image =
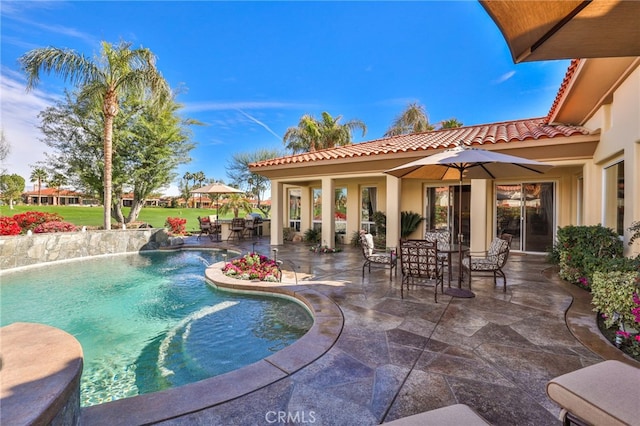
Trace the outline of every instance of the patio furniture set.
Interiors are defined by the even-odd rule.
[[[415,239],[405,240],[400,240],[398,249],[392,248],[383,250],[375,248],[372,235],[361,230],[360,235],[360,243],[365,261],[362,268],[363,278],[366,268],[371,272],[371,265],[379,266],[390,270],[390,282],[393,275],[397,275],[399,260],[402,278],[401,285],[401,296],[404,297],[405,286],[408,292],[411,286],[434,286],[434,299],[437,304],[437,288],[440,284],[441,293],[450,295],[454,297],[475,297],[471,290],[471,283],[472,273],[492,273],[494,278],[494,285],[497,285],[497,278],[501,277],[503,281],[503,292],[506,292],[507,279],[503,269],[509,257],[512,234],[503,234],[492,241],[485,257],[470,256],[468,247],[451,243],[451,236],[448,232],[436,231],[427,232],[424,240]],[[452,256],[455,252],[462,256],[459,260],[458,287],[451,287],[452,267]],[[447,271],[448,289],[444,290],[444,276],[445,266]],[[467,274],[469,290],[462,288],[462,283]]]
[[[222,241],[222,223],[229,223],[229,232],[227,237],[227,241],[234,239],[241,240],[247,237],[261,237],[262,233],[262,219],[258,217],[248,218],[234,218],[229,222],[219,221],[215,215],[211,215],[208,217],[198,217],[200,232],[197,238],[200,239],[202,235],[208,235],[211,241]]]

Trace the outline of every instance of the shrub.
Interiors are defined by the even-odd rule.
[[[0,235],[17,235],[21,233],[21,228],[17,222],[12,217],[4,216],[0,216]]]
[[[318,229],[310,228],[305,231],[304,236],[304,241],[312,243],[317,243],[320,241],[321,237],[321,231]]]
[[[616,258],[622,258],[623,246],[618,236],[613,230],[598,225],[596,226],[569,226],[558,229],[556,248],[558,255],[560,269],[559,276],[568,281],[588,289],[592,281],[593,273],[597,271],[610,268],[609,262]]]
[[[401,238],[406,238],[418,228],[424,219],[420,214],[415,212],[409,211],[401,211]]]
[[[33,231],[38,225],[48,222],[62,222],[63,218],[59,214],[55,213],[39,212],[33,211],[26,212],[14,215],[13,218],[15,220],[22,230],[22,233],[26,233],[29,229]]]
[[[631,312],[637,306],[634,302],[634,298],[640,290],[639,286],[639,276],[637,271],[630,272],[625,270],[624,272],[598,272],[594,273],[592,288],[592,302],[595,311],[603,315],[607,327],[613,326],[618,320],[624,323],[634,323],[637,317]]]
[[[164,225],[169,228],[170,233],[174,235],[184,235],[186,231],[186,224],[187,220],[182,218],[174,217],[168,217]]]
[[[257,253],[249,253],[242,257],[234,259],[230,262],[225,264],[222,270],[225,275],[235,278],[245,280],[255,280],[275,282],[280,281],[281,273],[275,261]]]
[[[71,223],[60,221],[50,221],[52,222],[47,222],[37,225],[33,230],[34,233],[43,233],[66,232],[73,232],[77,231],[77,227]]]

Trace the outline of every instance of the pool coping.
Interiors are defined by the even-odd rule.
[[[153,393],[135,396],[88,407],[82,409],[81,424],[95,424],[124,425],[153,423],[168,420],[215,406],[243,396],[287,377],[318,359],[334,345],[341,333],[344,325],[344,317],[338,305],[326,296],[303,285],[295,285],[283,283],[255,282],[235,279],[224,275],[222,271],[223,261],[208,267],[205,271],[205,277],[209,284],[229,291],[269,294],[279,297],[292,298],[304,304],[312,314],[314,321],[310,330],[297,341],[285,348],[259,361],[234,371],[186,385]]]

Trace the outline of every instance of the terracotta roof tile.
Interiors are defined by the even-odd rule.
[[[508,143],[529,140],[536,140],[570,136],[578,134],[585,135],[589,133],[586,129],[578,126],[558,125],[547,125],[547,117],[538,118],[448,129],[405,135],[396,136],[339,147],[267,160],[252,164],[254,168],[340,159],[380,155],[392,153],[424,151],[430,149],[444,149],[454,147],[461,141],[471,145],[481,146],[489,144]]]
[[[579,59],[573,59],[570,64],[566,72],[563,80],[558,91],[555,99],[552,104],[551,108],[546,117],[545,122],[548,124],[555,113],[560,104],[571,81],[574,75],[577,70],[581,60]]]

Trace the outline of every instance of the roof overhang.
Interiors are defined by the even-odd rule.
[[[515,63],[546,60],[582,58],[640,56],[640,1],[616,0],[550,0],[546,1],[512,0],[478,0],[500,29],[508,45]]]
[[[640,57],[621,57],[619,58],[596,58],[580,61],[578,68],[569,82],[569,86],[564,91],[558,105],[552,112],[549,118],[549,123],[562,123],[583,126],[596,112],[603,105],[613,103],[613,94],[620,85],[640,64]]]

